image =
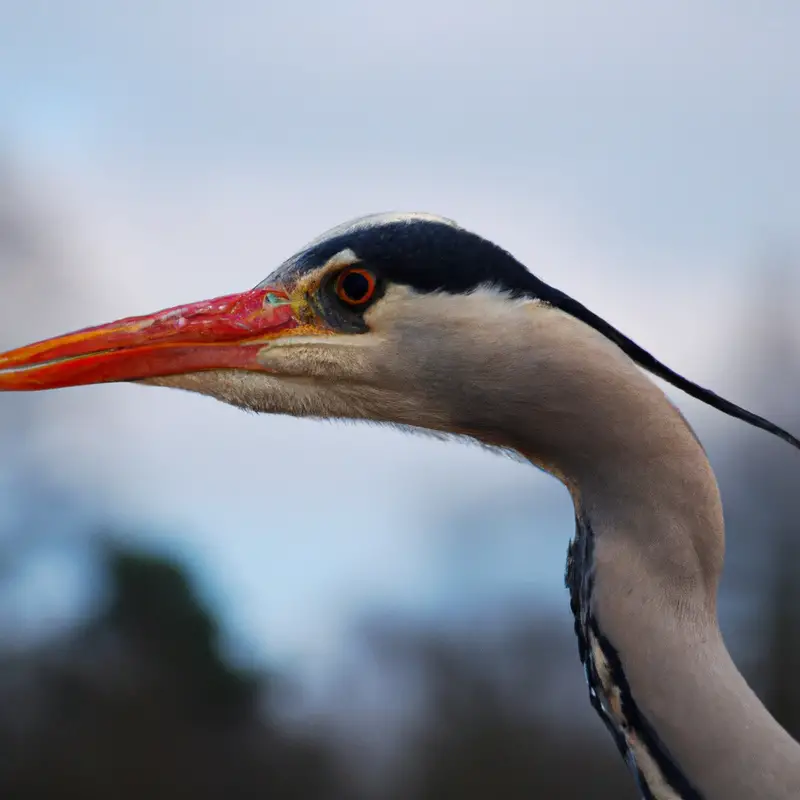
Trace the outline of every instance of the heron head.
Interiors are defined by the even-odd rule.
[[[474,436],[501,447],[519,445],[521,429],[531,436],[533,449],[582,453],[590,436],[599,447],[610,443],[616,426],[642,425],[641,437],[649,435],[645,418],[619,399],[650,391],[634,366],[635,362],[717,408],[800,444],[783,430],[677,375],[581,304],[537,278],[504,249],[444,218],[422,213],[391,213],[367,216],[328,231],[287,260],[254,289],[70,333],[0,355],[0,390],[38,390],[114,381],[140,382],[195,391],[253,411],[314,417],[364,419]]]
[[[485,368],[504,359],[490,330],[511,325],[521,303],[534,303],[529,290],[539,283],[522,265],[497,246],[443,218],[421,213],[371,215],[332,229],[290,258],[252,290],[87,328],[0,355],[0,390],[39,390],[105,382],[133,381],[192,390],[255,411],[330,418],[362,418],[451,431],[461,428],[459,407],[489,377],[474,368],[476,356]]]

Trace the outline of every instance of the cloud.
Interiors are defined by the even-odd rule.
[[[510,68],[523,67],[526,81],[549,83],[554,91],[574,81],[628,85],[662,83],[698,88],[698,73],[741,90],[768,74],[779,81],[772,91],[793,88],[790,68],[798,63],[791,32],[800,19],[799,9],[782,2],[763,3],[756,13],[750,4],[708,0],[700,5],[687,0],[643,6],[631,0],[613,0],[597,6],[504,0],[489,5],[479,2],[426,3],[421,0],[378,5],[362,0],[327,3],[196,2],[150,1],[127,7],[110,5],[99,0],[87,0],[67,6],[49,5],[45,15],[39,2],[4,5],[4,27],[17,45],[5,51],[19,63],[39,61],[42,73],[56,64],[69,76],[94,63],[130,75],[196,78],[241,86],[248,92],[261,86],[269,91],[308,79],[319,84],[349,78],[355,85],[379,85],[390,74],[410,84],[432,78],[475,80],[518,77]]]
[[[375,4],[354,0],[339,3],[147,2],[128,7],[88,0],[72,4],[6,3],[0,15],[0,95],[5,137],[29,159],[115,165],[123,159],[139,171],[184,176],[228,164],[258,170],[269,184],[275,173],[319,174],[337,165],[351,183],[364,182],[366,173],[401,170],[421,179],[429,172],[448,182],[469,181],[471,193],[533,192],[575,205],[654,244],[668,242],[698,250],[726,236],[734,253],[765,237],[795,238],[800,209],[799,104],[796,87],[800,56],[792,38],[800,10],[783,2],[760,4],[757,15],[747,3],[681,2],[641,5],[625,0],[600,4],[496,2]]]

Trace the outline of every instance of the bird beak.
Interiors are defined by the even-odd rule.
[[[261,287],[251,291],[169,309],[146,316],[128,318],[105,325],[88,328],[0,354],[0,391],[31,391],[116,381],[129,381],[217,369],[263,370],[256,361],[259,350],[277,337],[301,333],[306,335],[326,332],[318,327],[300,324],[286,291],[277,287]]]

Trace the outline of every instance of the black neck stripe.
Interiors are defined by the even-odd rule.
[[[621,754],[631,770],[644,800],[659,800],[640,765],[636,763],[635,755],[626,738],[626,732],[633,732],[654,761],[664,781],[674,793],[685,800],[703,800],[702,796],[670,755],[668,750],[634,699],[619,653],[601,630],[592,608],[592,596],[595,578],[593,557],[594,551],[594,534],[588,519],[576,515],[576,534],[569,546],[565,582],[570,594],[570,601],[581,660],[584,666],[591,704],[611,733]],[[606,685],[595,660],[592,641],[599,645],[613,688],[618,694],[621,711],[618,715],[612,713]]]

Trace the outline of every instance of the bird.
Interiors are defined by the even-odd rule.
[[[333,228],[284,261],[267,279],[247,291],[83,329],[0,354],[0,391],[34,391],[108,382],[134,382],[201,393],[249,411],[324,419],[369,421],[471,440],[525,459],[566,486],[575,509],[575,531],[568,548],[565,581],[591,704],[611,734],[643,798],[662,800],[786,800],[800,797],[800,746],[775,720],[743,678],[726,648],[717,619],[717,594],[724,558],[724,525],[719,488],[704,447],[682,413],[647,372],[715,408],[800,448],[797,437],[675,372],[584,305],[540,279],[508,251],[451,220],[433,214],[394,212],[368,215]]]

